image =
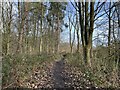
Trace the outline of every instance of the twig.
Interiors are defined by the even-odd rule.
[[[14,84],[14,82],[10,84],[5,87],[2,88],[5,89],[9,87]]]

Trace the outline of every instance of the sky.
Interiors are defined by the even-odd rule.
[[[107,45],[107,37],[108,36],[104,37],[104,32],[106,36],[108,33],[108,17],[105,15],[101,17],[96,21],[95,22],[94,26],[95,30],[94,28],[93,37],[93,46],[99,45],[98,44],[97,40],[99,41],[100,40],[103,41],[105,45],[106,43]],[[61,41],[65,42],[69,42],[69,28],[67,30],[66,28],[62,34],[61,32]],[[75,14],[75,10],[71,3],[69,2],[66,10],[69,11],[71,11],[73,15]],[[68,17],[67,13],[64,19],[65,23],[68,23],[68,18],[66,17]],[[101,14],[105,13],[104,9],[103,8],[97,16],[101,15]],[[101,23],[102,25],[103,26],[99,26],[98,28],[95,28],[97,25]],[[73,37],[74,29],[74,28],[72,28],[72,35]],[[75,43],[77,43],[77,39],[76,41],[77,38],[75,38]],[[98,36],[98,34],[99,36],[99,40],[98,39],[96,39]],[[100,35],[99,34],[101,34],[102,32],[102,35]],[[107,3],[109,3],[108,1]],[[101,42],[100,44],[102,44]]]

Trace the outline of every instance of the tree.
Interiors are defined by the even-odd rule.
[[[78,14],[76,10],[76,29],[77,41],[77,52],[79,52],[80,46],[80,41],[79,30],[80,30],[79,27]]]
[[[4,32],[3,35],[4,36],[3,41],[3,51],[5,55],[10,54],[10,44],[11,38],[10,40],[11,36],[10,38],[11,31],[12,17],[12,9],[13,5],[12,4],[14,3],[8,2],[4,3],[1,3],[6,6],[4,7],[2,7],[2,19]],[[6,7],[6,11],[5,9]]]
[[[22,53],[23,45],[23,41],[24,27],[25,19],[26,11],[24,15],[23,16],[24,10],[23,12],[25,5],[24,7],[24,2],[22,3],[18,2],[18,21],[19,25],[18,23],[18,29],[19,35],[18,36],[18,40],[17,53]]]
[[[105,9],[105,11],[107,15],[109,21],[109,25],[108,36],[108,47],[109,51],[108,49],[109,56],[110,54],[110,49],[111,37],[111,25],[112,27],[111,22],[112,14],[111,16],[112,12],[112,7],[111,9],[112,5],[111,4],[113,3],[109,2],[109,7],[108,8],[109,12],[107,13]]]
[[[68,24],[69,30],[69,36],[70,48],[70,52],[73,53],[73,47],[75,39],[75,30],[76,26],[74,26],[76,25],[75,18],[75,14],[72,18],[72,16],[71,12],[68,12],[69,26]],[[73,35],[73,39],[72,36],[72,27],[74,27]],[[75,25],[73,24],[75,23]]]
[[[87,65],[91,66],[91,57],[92,43],[92,38],[94,27],[94,2],[90,2],[90,14],[88,8],[89,7],[89,3],[87,2],[85,2],[85,7],[83,7],[84,5],[84,3],[78,2],[79,7],[78,5],[79,11],[79,18],[81,30],[81,35],[83,50],[84,60],[86,64],[89,64]],[[90,17],[90,21],[88,20]],[[85,15],[85,19],[84,16],[84,14]],[[85,23],[86,24],[83,23],[84,21]],[[85,11],[85,14],[84,13]]]
[[[55,53],[58,53],[59,51],[59,45],[60,37],[61,27],[60,29],[61,24],[60,24],[62,21],[64,17],[64,11],[66,8],[66,4],[68,3],[63,2],[65,3],[61,3],[53,2],[55,3],[51,2],[50,5],[50,11],[51,15],[53,15],[54,19],[55,24],[54,22],[55,33],[55,37],[54,35],[55,41]],[[54,14],[52,14],[53,12]],[[56,8],[57,8],[57,9],[56,10]]]

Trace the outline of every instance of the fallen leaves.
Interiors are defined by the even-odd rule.
[[[110,86],[112,82],[113,84],[114,79],[113,78],[115,77],[112,77],[111,82],[108,82],[109,78],[108,77],[108,81],[106,77],[109,75],[106,75],[106,74],[102,76],[102,75],[97,76],[92,74],[96,73],[94,69],[94,73],[90,72],[91,71],[84,69],[86,70],[82,70],[85,68],[81,67],[77,67],[70,64],[65,60],[62,60],[58,61],[52,61],[48,62],[48,61],[43,62],[40,66],[40,63],[37,64],[32,66],[31,72],[28,73],[30,74],[25,75],[23,74],[25,76],[21,76],[20,80],[18,80],[22,83],[18,84],[21,86],[19,87],[36,88],[52,88],[56,87],[60,88],[62,87],[66,88],[73,87],[77,89],[81,88],[85,88],[89,89],[91,87],[97,88],[100,87],[109,85]],[[19,73],[17,74],[21,74],[22,73]],[[26,69],[29,70],[29,68]]]

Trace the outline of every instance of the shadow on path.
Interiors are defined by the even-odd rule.
[[[64,59],[62,59],[60,60],[55,62],[54,66],[53,67],[53,78],[54,80],[53,79],[54,88],[64,88],[65,86],[65,82],[64,71],[65,63]]]

